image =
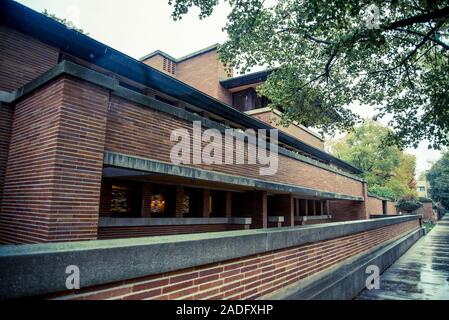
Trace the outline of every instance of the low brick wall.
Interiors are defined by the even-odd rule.
[[[436,215],[433,210],[433,206],[432,202],[424,202],[422,207],[420,207],[417,211],[418,214],[422,214],[423,216],[423,220],[427,222],[435,222],[436,220]]]
[[[57,298],[82,300],[99,299],[156,299],[160,300],[177,299],[256,299],[311,276],[351,257],[368,250],[384,242],[405,234],[419,226],[418,220],[414,220],[330,240],[265,253],[192,268],[115,283],[106,289],[102,286],[85,289],[82,293],[67,292],[47,297],[53,299]]]
[[[0,280],[4,286],[0,292],[1,297],[39,296],[48,299],[247,299],[264,298],[287,286],[304,280],[320,272],[335,267],[346,260],[368,252],[417,230],[420,226],[420,216],[405,216],[389,218],[351,222],[332,223],[320,225],[277,229],[252,230],[130,239],[110,240],[57,244],[11,246],[0,247]],[[64,291],[66,275],[65,267],[73,264],[80,267],[81,290]]]

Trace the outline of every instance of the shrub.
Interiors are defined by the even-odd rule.
[[[415,198],[411,197],[406,197],[402,198],[397,202],[396,207],[397,207],[408,212],[412,212],[417,210],[424,205],[423,204],[423,203],[419,201]]]

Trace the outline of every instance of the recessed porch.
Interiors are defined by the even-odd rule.
[[[283,190],[273,190],[238,184],[234,184],[203,180],[115,167],[105,166],[103,171],[98,232],[98,239],[107,239],[224,231],[230,231],[261,228],[286,227],[332,222],[331,203],[334,199],[327,194],[311,196],[309,191],[302,193],[297,191],[288,193]]]

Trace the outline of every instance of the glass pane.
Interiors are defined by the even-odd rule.
[[[151,196],[150,208],[150,212],[153,213],[164,213],[165,211],[165,197],[161,194],[155,194]]]

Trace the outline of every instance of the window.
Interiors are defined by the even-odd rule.
[[[419,186],[418,189],[418,191],[423,192],[425,192],[425,187],[421,186]]]
[[[269,104],[269,100],[267,98],[258,96],[254,88],[250,88],[245,90],[240,91],[233,94],[233,106],[241,111],[248,111],[265,107]]]
[[[110,211],[112,216],[127,217],[137,217],[141,216],[141,202],[142,188],[140,184],[127,184],[121,183],[119,184],[113,184],[112,187],[111,208]]]
[[[249,111],[255,109],[255,102],[256,94],[254,89],[250,88],[233,94],[233,106],[239,110],[244,112],[245,111]]]
[[[176,197],[176,188],[168,186],[162,185],[158,185],[154,184],[151,188],[150,196],[143,201],[145,208],[143,209],[149,210],[151,217],[175,217]]]
[[[150,212],[153,214],[161,214],[165,213],[165,197],[161,194],[153,194],[152,196],[151,194],[150,208]]]

